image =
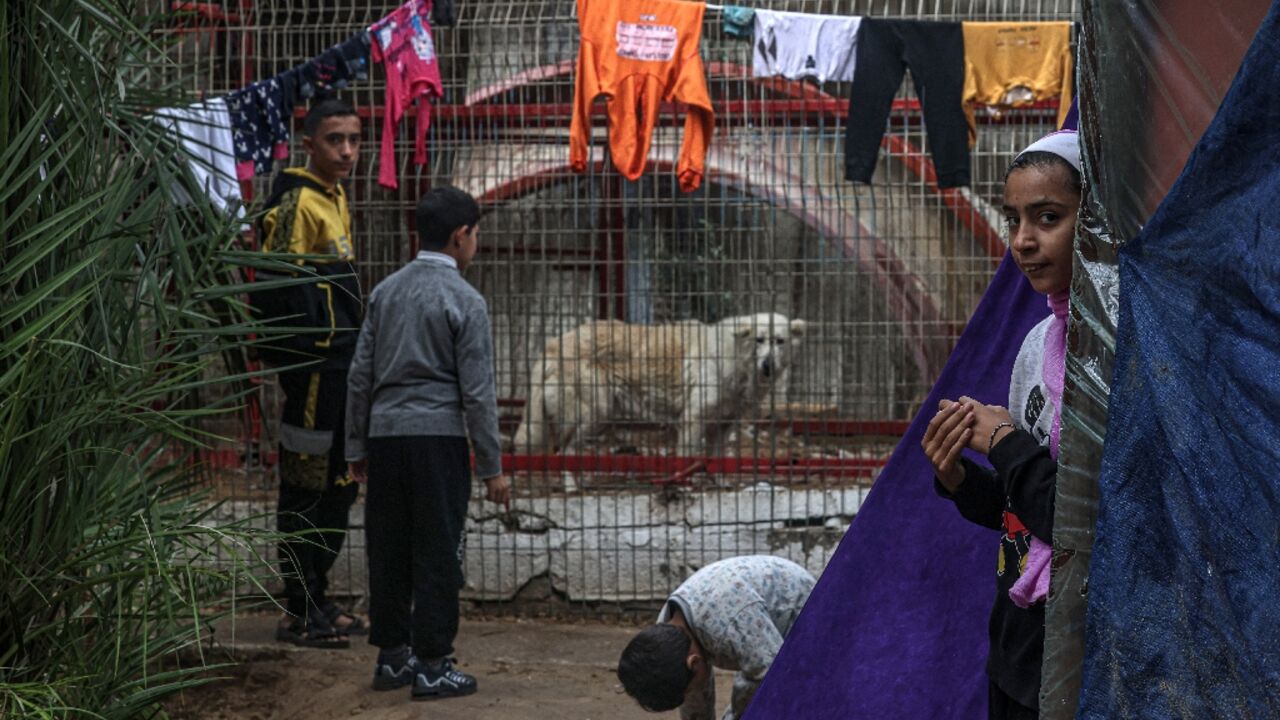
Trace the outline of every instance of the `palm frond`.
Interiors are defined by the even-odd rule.
[[[193,684],[200,665],[176,667],[161,660],[204,641],[209,606],[234,587],[260,586],[269,561],[258,553],[265,540],[250,521],[220,526],[191,476],[195,451],[214,439],[204,427],[207,417],[239,408],[256,373],[248,370],[242,356],[258,329],[242,302],[241,267],[250,262],[236,249],[237,220],[200,203],[182,205],[174,198],[202,196],[180,145],[149,117],[155,108],[186,102],[149,69],[166,56],[146,3],[136,0],[47,0],[0,4],[0,130],[9,141],[0,149],[0,409],[0,716],[7,718],[138,717],[153,715],[159,698]]]

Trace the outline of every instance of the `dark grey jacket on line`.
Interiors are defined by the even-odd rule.
[[[420,256],[381,282],[371,293],[348,377],[346,460],[366,459],[368,437],[436,435],[469,437],[475,454],[475,475],[484,479],[502,473],[494,371],[494,355],[487,306],[482,296],[464,280],[457,269],[436,258]]]

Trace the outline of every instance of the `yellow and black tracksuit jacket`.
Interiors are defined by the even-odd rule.
[[[304,168],[289,168],[278,175],[257,225],[264,252],[312,256],[293,261],[298,271],[257,270],[251,302],[255,316],[277,332],[268,332],[258,347],[261,358],[276,365],[291,365],[314,359],[321,361],[311,369],[346,369],[350,364],[362,317],[363,299],[355,268],[349,207],[342,185],[328,186]],[[313,331],[290,333],[287,328],[305,328]],[[311,281],[290,284],[290,280],[306,278]]]

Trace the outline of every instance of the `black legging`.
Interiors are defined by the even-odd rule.
[[[962,104],[965,69],[963,31],[960,23],[895,20],[865,18],[860,25],[857,41],[855,75],[851,86],[846,145],[846,180],[870,183],[876,166],[879,148],[894,97],[901,85],[905,69],[910,68],[916,91],[921,103],[939,188],[969,185],[970,181],[970,161],[967,123]]]

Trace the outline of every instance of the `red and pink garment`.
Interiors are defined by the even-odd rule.
[[[398,126],[414,99],[418,97],[414,161],[419,166],[426,164],[426,135],[430,124],[431,110],[428,96],[439,98],[444,93],[429,20],[432,4],[430,0],[411,0],[370,27],[369,31],[374,39],[372,53],[374,62],[383,62],[386,76],[385,109],[380,154],[379,184],[390,189],[398,189],[398,176],[394,148],[395,137]]]

